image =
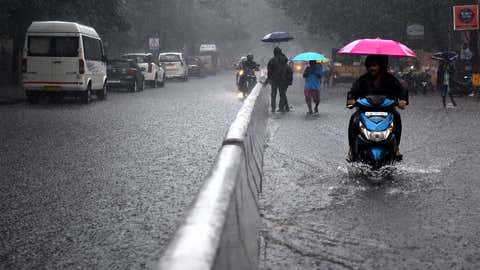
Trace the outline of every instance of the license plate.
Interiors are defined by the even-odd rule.
[[[47,91],[52,92],[57,91],[61,91],[62,89],[61,87],[57,86],[44,86],[44,90]]]
[[[365,112],[365,115],[370,117],[371,116],[384,116],[384,117],[388,116],[388,113],[386,112]]]
[[[122,81],[118,80],[108,80],[107,83],[119,83]]]

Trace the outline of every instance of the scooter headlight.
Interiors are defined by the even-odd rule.
[[[385,140],[388,139],[388,138],[393,131],[393,121],[390,125],[385,131],[369,131],[360,121],[360,130],[364,137],[368,140],[376,142],[380,142]]]

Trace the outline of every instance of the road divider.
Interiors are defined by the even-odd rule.
[[[194,202],[186,215],[185,219],[175,234],[160,260],[158,269],[165,270],[225,270],[230,269],[234,270],[257,269],[258,265],[260,243],[259,238],[259,232],[260,222],[258,200],[262,189],[263,154],[267,136],[266,129],[268,118],[268,99],[263,85],[259,82],[245,100],[243,105],[225,136],[222,146],[210,171]]]

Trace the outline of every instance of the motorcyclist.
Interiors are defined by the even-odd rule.
[[[398,107],[403,110],[408,104],[408,92],[392,74],[388,73],[387,69],[388,63],[388,56],[380,55],[369,55],[365,61],[365,66],[368,71],[355,82],[354,82],[351,89],[347,95],[347,106],[353,106],[357,99],[370,95],[382,95],[392,99],[398,99]],[[359,133],[358,129],[360,112],[357,110],[352,116],[350,120],[348,133],[349,135],[349,151],[348,158],[350,161],[354,161],[353,145],[356,137]],[[400,115],[396,110],[393,110],[394,131],[397,142],[397,147],[400,143],[402,127]],[[398,149],[396,155],[399,160],[403,157]]]
[[[249,69],[250,70],[258,70],[259,65],[254,61],[254,55],[252,54],[248,54],[246,60],[244,61],[242,61],[242,68],[245,70]]]
[[[242,60],[240,64],[240,68],[241,72],[237,74],[237,80],[239,84],[239,90],[244,91],[248,90],[249,89],[245,89],[246,85],[247,75],[255,75],[255,73],[254,72],[259,70],[259,65],[254,61],[254,57],[253,54],[248,54],[247,57]]]

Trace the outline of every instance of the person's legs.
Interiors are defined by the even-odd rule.
[[[305,89],[304,91],[305,99],[309,114],[310,113],[314,112],[312,110],[312,102],[311,93],[312,91]]]
[[[280,94],[279,109],[281,111],[285,111],[285,106],[287,106],[288,102],[286,95],[287,86],[283,85],[279,85],[279,96]]]
[[[317,113],[318,113],[318,108],[320,101],[320,90],[314,90],[316,91],[312,91],[313,98],[314,104],[315,102],[315,107],[314,112]]]
[[[285,91],[285,100],[284,107],[286,108],[284,108],[286,112],[289,112],[290,110],[289,103],[288,105],[288,100],[286,96],[287,90],[288,90],[288,86],[286,86]]]
[[[353,162],[354,150],[355,139],[358,134],[359,111],[358,110],[354,113],[353,113],[350,119],[348,128],[348,132],[349,148],[348,159]]]
[[[443,85],[441,86],[440,87],[440,94],[442,98],[442,102],[445,109],[446,107],[446,100],[447,90],[448,90],[447,86]]]
[[[450,98],[453,105],[454,106],[456,107],[457,105],[452,94],[450,92],[449,94]]]
[[[278,88],[278,84],[274,82],[272,82],[271,85],[271,111],[274,112],[275,112],[276,108],[276,99]]]
[[[398,111],[394,110],[392,111],[393,117],[394,128],[394,132],[397,142],[397,146],[401,145],[400,144],[402,133],[402,124],[401,117]]]

